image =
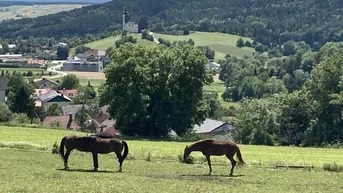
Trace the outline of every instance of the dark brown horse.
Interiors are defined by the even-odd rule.
[[[206,156],[210,171],[209,170],[209,175],[211,175],[212,171],[210,156],[212,155],[215,156],[227,155],[226,156],[231,162],[232,166],[230,172],[230,177],[231,175],[232,177],[234,168],[237,162],[233,159],[233,157],[237,152],[237,156],[239,160],[239,164],[245,164],[245,163],[242,158],[242,156],[239,148],[234,142],[226,141],[218,141],[207,139],[209,140],[202,140],[193,144],[190,147],[186,146],[184,152],[184,159],[186,160],[189,155],[194,151],[198,151],[202,152],[204,156]]]
[[[60,145],[60,154],[64,162],[65,169],[67,170],[69,169],[68,164],[68,158],[72,150],[76,149],[77,150],[85,152],[92,152],[93,157],[94,172],[98,170],[98,154],[107,154],[113,152],[115,153],[118,159],[119,164],[120,164],[118,172],[122,172],[122,164],[124,160],[128,154],[128,146],[126,142],[115,138],[103,136],[95,136],[97,135],[87,137],[83,137],[72,135],[71,136],[67,136],[62,139]],[[66,152],[64,155],[64,146],[66,148]],[[123,156],[120,153],[124,150]]]

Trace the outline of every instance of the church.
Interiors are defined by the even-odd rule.
[[[123,13],[123,31],[125,31],[131,33],[141,33],[142,30],[148,28],[148,24],[145,18],[142,17],[130,16],[127,10],[125,9]]]

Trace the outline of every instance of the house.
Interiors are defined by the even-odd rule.
[[[53,89],[58,89],[60,86],[60,84],[56,82],[49,79],[43,78],[41,78],[43,79],[36,82],[35,83],[38,87],[40,89],[48,88]]]
[[[43,67],[45,64],[45,60],[39,60],[33,59],[29,59],[27,62],[27,66],[31,68],[32,66],[32,68],[37,67]]]
[[[8,87],[7,86],[8,81],[4,76],[0,76],[0,102],[6,102],[5,98],[6,99],[5,93]]]
[[[64,89],[62,90],[58,90],[57,92],[64,95],[65,96],[70,97],[68,98],[72,98],[78,95],[78,91],[76,90],[68,90]]]
[[[205,68],[208,70],[220,70],[220,64],[216,63],[216,62],[211,61],[205,65]]]
[[[59,47],[68,47],[68,44],[60,42],[58,43],[54,45],[53,44],[53,48],[57,48],[56,49]]]
[[[0,59],[4,60],[11,59],[20,59],[24,56],[21,54],[2,54],[1,56],[0,54]]]
[[[57,127],[57,126],[70,130],[79,130],[80,128],[73,118],[73,116],[74,115],[70,114],[66,116],[65,115],[61,116],[49,116],[42,118],[41,123],[46,127]]]
[[[199,125],[195,125],[193,128],[194,132],[198,134],[213,135],[224,134],[230,132],[233,128],[232,124],[207,118],[203,123]]]
[[[16,47],[17,48],[15,44],[8,44],[9,51],[11,52],[15,51]]]
[[[89,56],[85,55],[79,55],[68,59],[64,64],[63,62],[63,70],[66,71],[77,71],[96,72],[101,72],[103,69],[103,62],[97,57],[92,56],[94,55]]]
[[[39,96],[38,97],[36,100],[36,107],[42,107],[46,112],[51,105],[56,104],[60,107],[69,105],[71,103],[71,99],[68,97],[53,90],[51,90]]]
[[[141,17],[131,17],[126,9],[125,9],[123,13],[123,31],[129,32],[132,33],[141,33],[142,30],[148,28],[148,24],[145,18]]]
[[[96,57],[104,57],[106,56],[106,52],[102,50],[94,50],[93,49],[85,51],[85,55],[88,56],[92,55]]]

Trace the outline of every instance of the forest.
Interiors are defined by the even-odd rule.
[[[253,38],[255,44],[260,43],[269,47],[275,47],[284,43],[290,40],[299,41],[303,41],[309,45],[313,50],[317,50],[327,42],[338,42],[343,40],[341,16],[343,12],[343,3],[339,0],[329,0],[325,1],[317,0],[250,0],[230,1],[216,0],[212,1],[196,0],[182,0],[175,2],[164,0],[142,0],[144,1],[133,0],[129,2],[121,0],[113,0],[113,1],[55,14],[33,19],[27,18],[16,21],[7,21],[0,23],[0,37],[7,39],[14,39],[21,37],[25,39],[30,36],[37,37],[53,37],[57,39],[77,37],[83,39],[87,38],[87,36],[110,36],[113,31],[121,29],[122,15],[123,8],[127,8],[132,15],[143,16],[147,18],[152,31],[159,32],[178,30],[191,30],[230,33]]]

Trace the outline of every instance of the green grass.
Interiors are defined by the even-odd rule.
[[[100,172],[90,172],[93,166],[91,153],[72,152],[69,158],[70,171],[60,170],[64,167],[61,158],[43,147],[50,147],[64,136],[74,132],[58,130],[6,127],[0,127],[0,144],[23,144],[27,143],[36,148],[21,148],[15,145],[10,146],[2,145],[0,149],[0,192],[229,192],[261,192],[265,193],[284,192],[341,192],[343,175],[335,172],[325,172],[322,167],[326,163],[332,163],[343,164],[343,150],[339,149],[298,148],[292,147],[275,147],[240,145],[243,157],[249,166],[236,168],[234,173],[235,177],[228,177],[229,171],[228,161],[224,156],[212,158],[213,176],[207,176],[208,168],[206,163],[201,164],[204,159],[202,153],[191,153],[199,161],[194,164],[183,164],[179,162],[177,157],[182,151],[185,145],[189,143],[141,140],[127,140],[129,147],[129,159],[125,160],[123,166],[123,173],[117,173],[118,163],[113,154],[99,155]],[[315,170],[278,170],[271,168],[277,163],[281,163],[285,161],[289,164],[311,164],[315,166]],[[86,134],[76,133],[82,136]]]
[[[192,39],[195,43],[196,46],[202,46],[206,45],[210,47],[215,50],[215,60],[223,59],[227,53],[238,57],[242,57],[245,55],[251,56],[254,51],[253,48],[246,48],[248,47],[240,48],[236,47],[236,43],[240,36],[233,35],[220,33],[204,32],[196,32],[186,36],[178,36],[162,34],[155,33],[157,38],[161,38],[172,41],[186,40]],[[121,36],[117,36],[111,37],[100,40],[86,44],[85,46],[95,49],[105,50],[113,45],[116,40],[120,39]],[[138,39],[137,43],[143,45],[151,47],[156,45],[154,42],[141,39],[141,34],[128,34]],[[243,37],[244,41],[248,40],[252,42],[250,38]]]
[[[97,87],[104,83],[105,83],[106,80],[102,79],[80,79],[80,82],[81,86],[86,86],[88,85],[88,81],[90,81],[91,85],[95,87]]]
[[[0,12],[0,20],[7,19],[20,19],[23,17],[16,17],[17,14],[22,15],[25,17],[35,18],[36,17],[57,13],[62,11],[66,11],[85,6],[86,5],[74,4],[59,4],[57,5],[31,5],[33,6],[18,5],[6,7],[0,7],[3,10],[8,9],[11,11],[5,12]]]

